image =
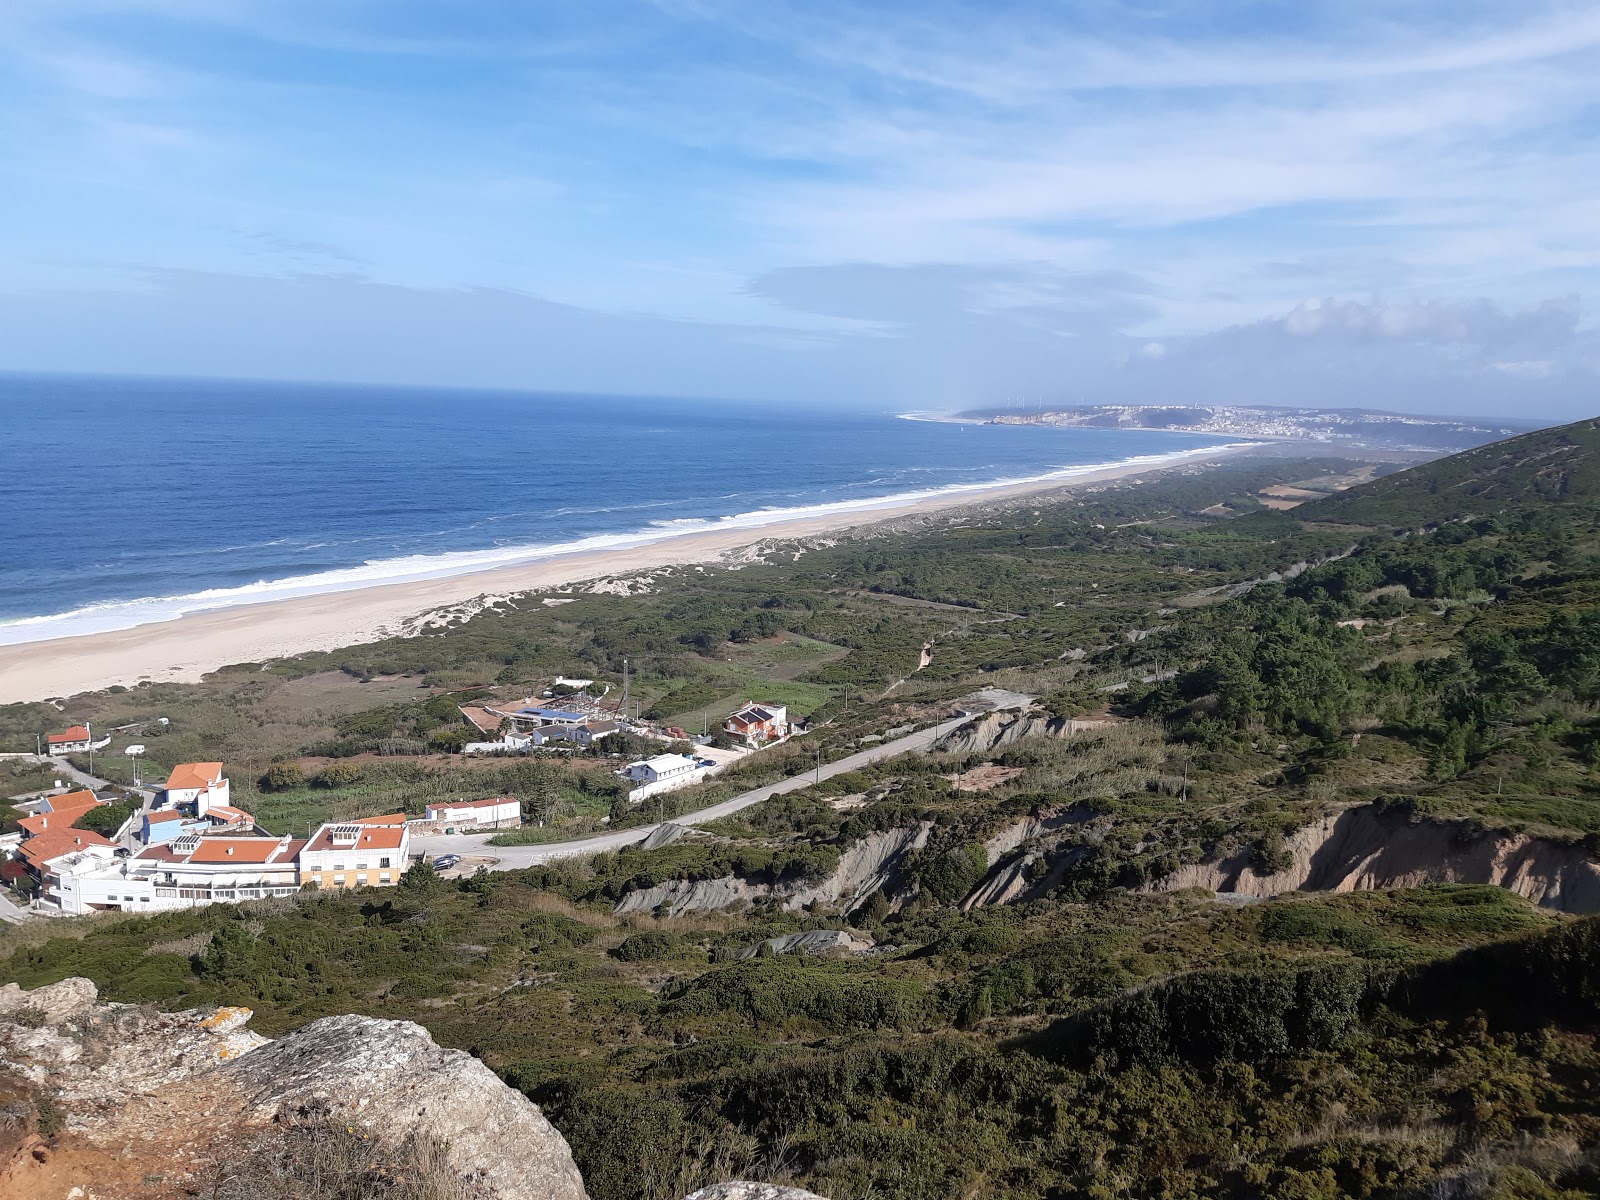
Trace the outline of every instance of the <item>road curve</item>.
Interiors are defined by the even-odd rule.
[[[571,841],[507,847],[487,845],[492,833],[444,835],[412,838],[412,853],[475,855],[493,855],[497,860],[488,869],[497,871],[514,870],[562,859],[614,850],[643,841],[661,825],[654,823]],[[910,752],[925,750],[946,734],[969,722],[972,716],[962,716],[820,766],[821,780]],[[673,818],[670,824],[699,825],[722,819],[774,796],[810,786],[820,775],[816,770],[809,771],[744,793],[692,813]]]

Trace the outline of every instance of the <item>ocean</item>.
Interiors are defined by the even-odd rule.
[[[0,645],[123,628],[203,610],[523,563],[561,553],[642,543],[699,528],[758,527],[790,517],[865,509],[888,500],[1070,474],[1094,467],[1224,445],[1222,438],[1170,433],[983,425],[896,413],[864,414],[722,401],[226,381],[0,376]]]

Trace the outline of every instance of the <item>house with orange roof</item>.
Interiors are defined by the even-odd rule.
[[[403,822],[399,824],[372,824],[370,818],[365,821],[334,822],[322,825],[306,844],[300,855],[301,885],[314,884],[319,887],[340,889],[365,886],[393,886],[408,865],[410,829]]]
[[[194,806],[195,816],[205,816],[212,805],[230,805],[229,780],[223,775],[221,762],[178,763],[172,770],[166,782],[161,807]]]
[[[97,862],[87,869],[73,869],[63,874],[57,891],[45,897],[58,903],[64,913],[100,911],[153,912],[290,895],[299,891],[299,855],[303,839],[239,836],[199,836],[191,833],[147,847],[128,859]]]
[[[40,804],[40,811],[31,816],[20,819],[18,823],[25,839],[33,838],[50,830],[63,830],[72,828],[81,817],[102,803],[94,796],[93,792],[85,789],[45,798]]]
[[[113,866],[117,850],[113,842],[92,831],[69,829],[46,833],[30,839],[19,848],[18,854],[38,882],[39,898],[61,907],[63,912],[82,911],[69,905],[78,879]]]
[[[92,739],[89,729],[83,725],[75,725],[59,733],[46,736],[47,753],[56,756],[82,752],[87,752],[90,748]]]

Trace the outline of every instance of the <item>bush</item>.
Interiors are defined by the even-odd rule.
[[[1107,1004],[1070,1026],[1074,1047],[1086,1057],[1103,1055],[1119,1063],[1157,1066],[1177,1060],[1202,1065],[1224,1060],[1256,1064],[1287,1055],[1338,1047],[1357,1023],[1369,976],[1359,963],[1336,962],[1290,971],[1244,970],[1203,971],[1181,976]]]
[[[259,788],[265,792],[282,792],[300,789],[306,785],[306,780],[303,770],[297,762],[285,761],[272,764],[259,780]]]
[[[336,762],[324,767],[315,778],[313,782],[316,787],[327,789],[334,789],[351,786],[360,782],[364,776],[364,769],[361,764],[350,762]]]
[[[682,937],[663,931],[650,930],[630,935],[617,947],[610,952],[613,957],[625,962],[647,961],[669,958],[680,955],[686,949]]]

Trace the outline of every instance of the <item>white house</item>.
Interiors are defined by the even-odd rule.
[[[93,849],[55,861],[45,886],[45,896],[70,915],[94,911],[154,912],[294,894],[300,887],[298,857],[303,840],[263,837],[207,837],[187,834],[171,841],[150,846],[128,859],[118,860]]]
[[[425,812],[426,820],[453,826],[467,827],[514,828],[521,825],[521,803],[513,798],[502,797],[470,801],[458,801],[427,805]]]
[[[91,744],[91,734],[85,726],[76,725],[60,733],[48,735],[46,741],[49,755],[62,755],[74,753],[87,752]]]
[[[691,775],[696,769],[695,759],[688,755],[664,754],[629,764],[621,773],[637,784],[646,785],[681,779]]]
[[[229,781],[222,773],[222,765],[219,761],[198,763],[181,763],[173,768],[166,782],[163,806],[194,805],[195,816],[205,816],[212,805],[230,806]]]
[[[300,853],[301,882],[327,888],[394,885],[408,865],[409,831],[402,813],[389,817],[368,818],[351,822],[328,823],[319,828]]]

